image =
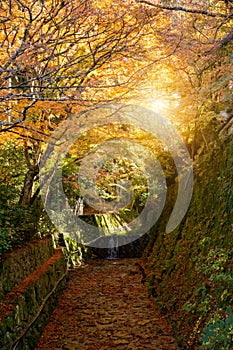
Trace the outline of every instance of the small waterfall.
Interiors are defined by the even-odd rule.
[[[119,257],[119,252],[118,241],[118,237],[115,237],[115,241],[113,236],[112,235],[109,241],[109,243],[107,255],[107,259],[118,259]]]

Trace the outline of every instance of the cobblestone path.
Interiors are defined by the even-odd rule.
[[[164,316],[159,312],[152,297],[148,297],[148,292],[146,288],[141,282],[141,275],[133,258],[123,260],[95,260],[70,272],[70,280],[55,310],[50,319],[50,323],[46,327],[38,344],[37,350],[44,350],[48,349],[55,350],[61,349],[72,350],[143,350],[149,349],[154,350],[175,350],[179,349]]]

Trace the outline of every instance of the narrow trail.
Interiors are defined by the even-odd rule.
[[[141,283],[141,275],[136,265],[136,259],[124,259],[122,260],[98,260],[92,261],[85,265],[70,272],[70,280],[54,311],[47,326],[44,330],[36,350],[44,350],[48,349],[55,350],[61,349],[72,350],[108,350],[112,349],[121,350],[179,350],[164,316],[160,313],[154,302],[153,298],[148,296],[147,288]]]

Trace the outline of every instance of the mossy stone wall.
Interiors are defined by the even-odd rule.
[[[0,349],[8,350],[13,349],[16,344],[16,349],[29,350],[34,349],[44,327],[47,322],[61,290],[65,286],[67,271],[67,264],[61,248],[54,248],[52,237],[39,242],[29,244],[15,252],[4,257],[2,264],[2,273],[1,278],[4,289],[0,306]]]
[[[11,253],[7,254],[1,255],[0,266],[0,302],[6,294],[16,285],[20,283],[31,273],[39,266],[45,261],[49,259],[53,255],[54,251],[54,246],[53,241],[51,235],[42,240],[37,241],[26,244],[23,248],[18,249]]]
[[[147,274],[147,284],[151,294],[155,296],[158,304],[170,320],[174,332],[184,349],[193,349],[198,346],[201,334],[207,325],[224,318],[229,317],[229,309],[233,310],[233,223],[232,219],[233,215],[233,141],[231,136],[212,145],[208,153],[204,155],[195,163],[195,181],[193,199],[186,217],[177,229],[171,233],[166,234],[164,228],[169,217],[170,205],[168,204],[163,216],[151,233],[151,240],[144,254],[144,261]]]

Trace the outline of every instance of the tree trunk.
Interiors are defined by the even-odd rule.
[[[24,186],[20,197],[19,204],[26,206],[30,205],[31,201],[33,187],[35,178],[38,174],[39,173],[39,169],[38,165],[31,165],[25,177],[24,184]]]
[[[39,173],[39,164],[41,152],[41,148],[40,144],[36,143],[30,143],[30,148],[27,140],[25,140],[24,145],[25,156],[26,162],[28,166],[28,170],[25,176],[23,189],[21,194],[20,196],[19,203],[20,205],[29,206],[31,205],[31,201],[33,193],[33,189],[34,183],[36,178]],[[29,152],[29,148],[34,150],[30,156]]]

